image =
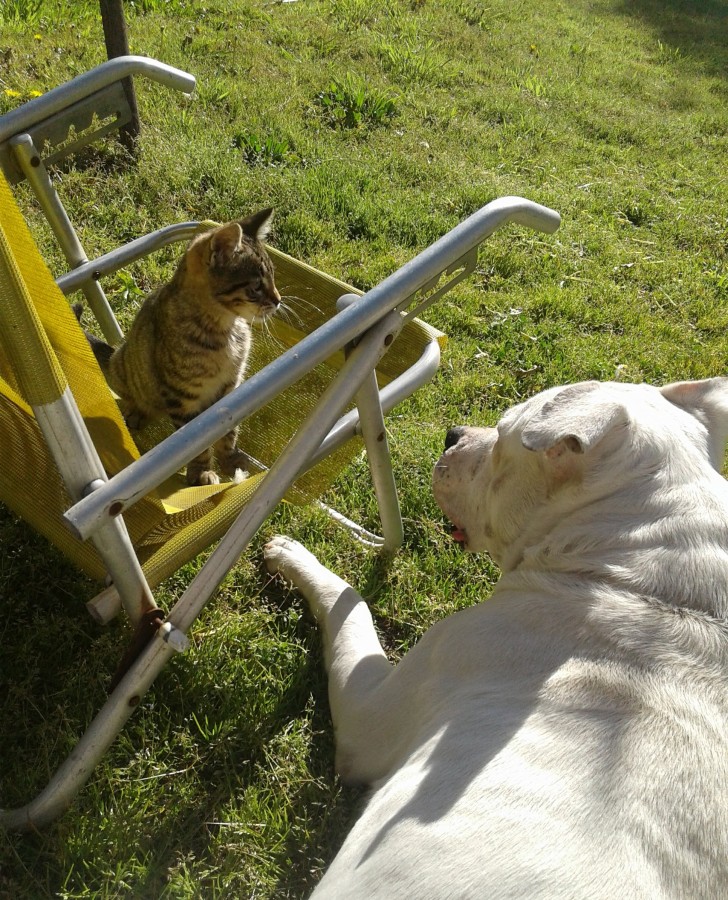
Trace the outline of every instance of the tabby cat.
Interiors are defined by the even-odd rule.
[[[139,429],[146,420],[167,414],[175,426],[179,428],[238,386],[243,380],[251,343],[251,322],[265,318],[277,309],[281,299],[275,284],[272,264],[262,242],[269,231],[273,209],[265,209],[240,221],[230,222],[193,238],[171,280],[147,295],[123,343],[116,349],[89,335],[92,347],[112,389],[119,395],[129,427]],[[191,485],[217,484],[220,479],[212,469],[213,450],[222,473],[231,477],[245,465],[246,455],[236,447],[237,426],[187,465],[187,482]]]

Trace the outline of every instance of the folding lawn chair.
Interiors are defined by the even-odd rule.
[[[147,58],[124,57],[109,61],[0,118],[0,256],[0,500],[40,532],[91,577],[112,582],[90,605],[95,617],[106,622],[122,604],[136,629],[134,641],[107,701],[44,790],[22,809],[0,811],[0,826],[15,829],[41,827],[64,810],[90,774],[166,661],[187,646],[186,632],[265,519],[283,498],[305,503],[318,497],[360,448],[359,435],[366,449],[384,536],[371,535],[341,514],[335,514],[364,540],[390,552],[402,541],[402,525],[382,415],[432,377],[438,365],[443,336],[415,317],[475,269],[479,243],[508,220],[549,233],[559,227],[558,213],[520,198],[503,198],[487,205],[366,294],[269,247],[281,291],[313,300],[302,305],[300,326],[274,318],[270,327],[282,351],[272,359],[272,342],[255,341],[250,374],[241,386],[191,422],[140,453],[64,295],[83,290],[108,341],[117,343],[122,334],[99,282],[102,277],[174,241],[189,239],[201,226],[193,221],[164,228],[89,262],[49,178],[45,165],[124,124],[126,99],[119,82],[131,74],[143,74],[172,87],[190,91],[193,77]],[[179,473],[185,464],[238,423],[242,422],[240,441],[260,469],[240,483],[188,488]],[[28,179],[72,269],[55,281],[43,261],[7,184]],[[219,538],[217,547],[167,615],[156,606],[151,589]]]

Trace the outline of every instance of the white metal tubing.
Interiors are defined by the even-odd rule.
[[[71,391],[68,387],[56,402],[33,407],[34,414],[65,485],[72,498],[80,497],[89,484],[105,482],[106,477],[102,463],[88,433]],[[156,605],[123,521],[120,517],[115,520],[111,519],[93,535],[93,541],[118,591],[125,609],[133,622],[137,622],[142,614]]]
[[[428,382],[438,369],[440,360],[440,346],[434,338],[426,347],[420,359],[404,373],[379,391],[381,407],[385,414],[419,387]],[[304,472],[312,468],[336,449],[361,432],[359,410],[355,408],[339,419],[316,452],[308,459]],[[103,590],[86,604],[91,616],[101,624],[107,624],[119,613],[120,601],[116,588],[112,585]],[[318,503],[328,514],[343,525],[362,543],[381,549],[384,539],[368,531],[339,512]]]
[[[438,342],[433,339],[426,347],[420,359],[403,374],[379,390],[380,403],[384,415],[418,388],[429,381],[438,369],[441,355]],[[355,436],[361,434],[359,410],[355,408],[339,418],[314,455],[309,458],[303,471],[307,471]],[[90,615],[102,625],[114,620],[121,606],[120,597],[112,584],[86,603]],[[366,545],[381,549],[384,542],[383,538],[366,530],[341,513],[326,506],[319,501],[319,505],[333,518],[349,530],[357,540]]]
[[[420,387],[430,381],[439,367],[441,354],[440,347],[437,341],[433,339],[426,346],[420,359],[404,373],[379,390],[379,400],[383,413],[386,414]],[[359,410],[355,408],[340,418],[309,462],[311,468],[351,438],[362,433]]]
[[[40,154],[29,134],[23,133],[13,137],[10,143],[21,169],[33,188],[51,228],[56,236],[69,264],[74,267],[88,260],[67,214],[53,186]]]
[[[87,602],[86,605],[87,610],[92,617],[98,624],[105,625],[112,621],[118,614],[121,608],[121,601],[118,592],[112,583]]]
[[[199,232],[200,222],[191,221],[164,227],[134,240],[93,260],[89,261],[56,279],[57,284],[63,293],[67,295],[80,288],[90,279],[96,279],[114,272],[145,256],[175,242],[189,240]]]
[[[41,157],[29,134],[22,134],[13,138],[10,142],[17,160],[41,205],[46,218],[64,254],[69,265],[75,268],[88,262],[88,258],[51,181]],[[87,278],[80,285],[100,325],[105,338],[114,346],[123,340],[123,334],[104,293],[99,284]]]
[[[138,704],[141,697],[148,689],[175,650],[157,633],[147,645],[96,716],[72,751],[39,795],[20,809],[0,809],[0,827],[9,830],[29,830],[47,825],[68,807]]]
[[[340,312],[244,382],[236,389],[112,478],[100,489],[77,503],[64,515],[69,526],[81,538],[86,538],[110,515],[123,511],[242,421],[335,352],[361,335],[384,315],[404,301],[501,226],[512,221],[549,233],[558,227],[561,217],[554,211],[521,198],[509,197],[494,201],[467,219],[347,308]]]
[[[376,374],[373,370],[364,381],[355,398],[361,421],[361,428],[378,506],[384,542],[382,548],[385,553],[393,553],[402,545],[404,532],[396,485],[392,468],[384,418],[379,396]]]
[[[186,93],[192,93],[196,83],[194,76],[151,58],[130,55],[111,59],[34,99],[0,117],[0,143],[19,133],[23,132],[52,115],[65,109],[70,105],[89,96],[97,91],[129,76],[142,75],[173,89]]]
[[[355,402],[359,413],[360,425],[378,506],[383,538],[382,548],[385,553],[392,553],[401,546],[404,536],[402,518],[392,466],[383,413],[377,381],[376,373],[373,369],[364,380],[355,397]],[[357,302],[357,296],[349,294],[341,297],[337,302],[337,309],[341,310]]]
[[[359,524],[344,515],[339,511],[325,504],[321,501],[315,501],[316,505],[332,519],[348,531],[355,540],[364,545],[381,551],[384,545],[384,538],[364,528]]]

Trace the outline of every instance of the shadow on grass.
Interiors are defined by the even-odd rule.
[[[153,860],[144,879],[133,886],[138,896],[168,896],[165,890],[170,888],[170,874],[181,859],[191,859],[204,870],[206,861],[218,859],[216,872],[211,870],[212,881],[199,880],[199,892],[217,896],[223,881],[227,890],[247,892],[278,898],[308,898],[324,869],[338,850],[353,821],[355,809],[363,791],[348,791],[341,797],[333,775],[333,745],[322,660],[313,652],[296,672],[287,689],[279,695],[277,704],[264,719],[248,722],[246,726],[227,733],[195,766],[197,779],[208,790],[194,802],[187,803],[152,822],[144,837],[144,851]],[[273,852],[262,850],[256,828],[275,827],[242,819],[227,822],[225,811],[234,795],[241,796],[251,789],[264,797],[278,777],[271,770],[270,748],[300,716],[313,697],[311,740],[305,762],[307,773],[297,784],[279,786],[285,797],[285,819],[280,840],[266,840]],[[270,884],[250,884],[246,858],[262,863]],[[220,844],[230,846],[230,851],[221,855]],[[207,693],[202,686],[199,699],[204,700]]]
[[[697,62],[708,75],[724,78],[728,75],[728,0],[655,0],[620,0],[614,7],[621,15],[640,19],[654,29],[664,46],[665,61],[672,59],[677,62],[682,57]]]

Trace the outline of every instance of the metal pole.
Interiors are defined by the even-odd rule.
[[[100,9],[108,59],[129,55],[128,35],[123,10],[123,0],[100,0]],[[140,132],[140,123],[135,93],[132,78],[128,77],[121,82],[131,113],[131,121],[120,129],[120,138],[123,145],[133,154],[136,149],[136,141]]]

